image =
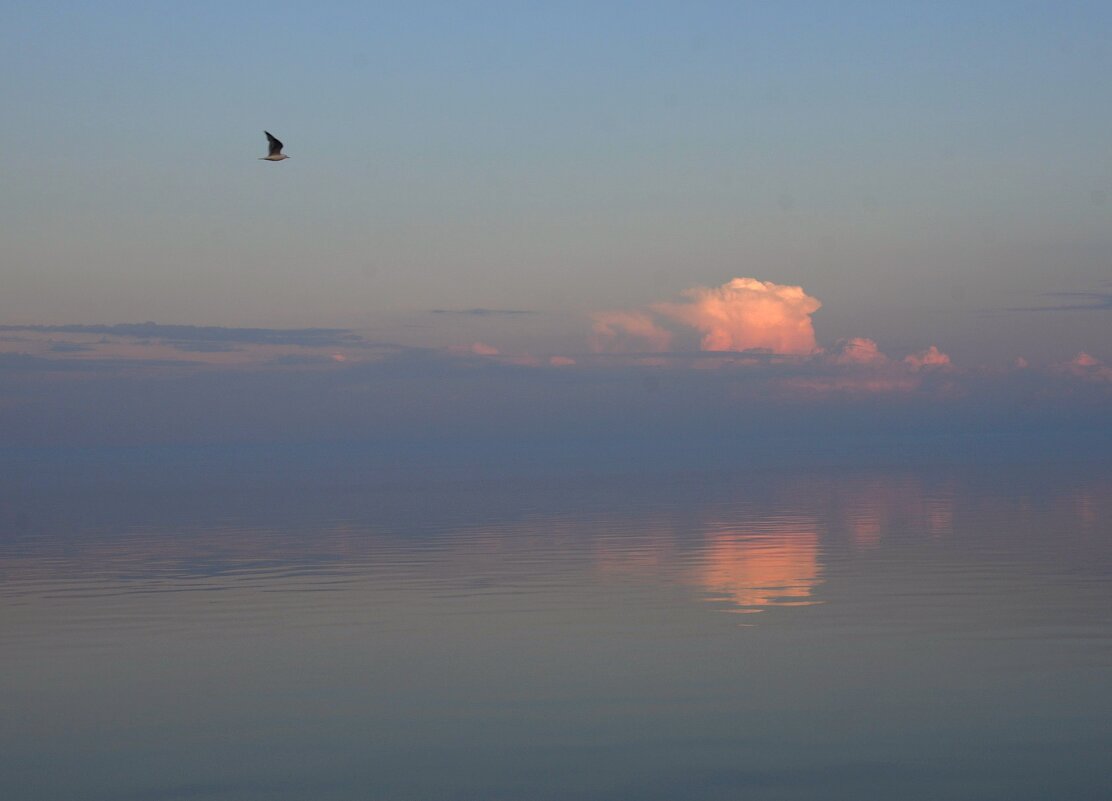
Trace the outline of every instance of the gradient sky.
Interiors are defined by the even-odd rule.
[[[829,350],[845,337],[866,337],[897,361],[935,345],[958,365],[1066,364],[1080,353],[1112,363],[1112,6],[1106,3],[436,3],[402,4],[52,3],[0,3],[0,155],[1,325],[143,323],[232,327],[337,327],[379,343],[577,358],[590,351],[598,314],[663,309],[697,287],[721,287],[739,276],[799,288],[822,304],[812,318],[816,347]],[[264,127],[284,140],[290,161],[262,164]],[[529,314],[458,314],[476,308]]]

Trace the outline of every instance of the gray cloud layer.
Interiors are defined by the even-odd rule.
[[[1112,311],[1112,293],[1100,292],[1055,292],[1043,294],[1044,297],[1065,298],[1076,299],[1080,302],[1021,307],[1010,307],[1003,311],[1044,312],[1099,311]]]
[[[815,443],[831,437],[931,437],[1000,431],[1056,430],[1064,427],[1112,430],[1112,375],[1101,363],[1082,359],[1053,370],[964,371],[949,367],[915,369],[904,362],[848,366],[819,359],[713,363],[707,356],[658,364],[625,363],[606,356],[565,367],[513,365],[487,357],[408,348],[362,363],[287,358],[265,365],[156,370],[134,361],[99,363],[68,357],[53,359],[13,355],[0,356],[0,437],[6,445],[403,441],[434,447],[450,442],[495,443],[538,441],[549,443],[667,443],[692,448],[697,443],[733,444],[742,460],[748,444],[776,433]]]
[[[537,314],[535,310],[512,309],[494,309],[478,307],[469,309],[431,309],[430,313],[437,314],[471,316],[483,317],[500,316],[508,316],[531,315]]]
[[[70,324],[64,325],[0,325],[0,331],[69,334],[86,334],[144,339],[155,339],[169,343],[189,344],[199,349],[204,342],[216,345],[252,344],[261,345],[293,345],[316,347],[347,345],[363,340],[348,329],[330,328],[275,329],[180,325],[166,325],[146,322],[137,324],[91,325]]]

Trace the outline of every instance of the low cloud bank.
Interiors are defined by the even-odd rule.
[[[810,446],[832,437],[915,437],[1011,430],[1025,436],[1067,428],[1112,431],[1112,369],[1087,354],[1051,367],[968,369],[945,364],[937,357],[920,357],[915,364],[885,356],[865,343],[848,344],[794,360],[699,352],[650,358],[610,354],[534,357],[485,352],[484,347],[459,350],[397,349],[372,360],[339,360],[322,348],[316,358],[288,356],[262,364],[173,366],[161,361],[87,361],[78,353],[49,357],[0,354],[0,441],[4,446],[386,440],[437,443],[467,441],[482,444],[528,442],[568,443],[568,447],[600,447],[607,442],[685,445],[733,442],[742,461],[753,443],[778,433]]]
[[[593,352],[608,354],[638,354],[636,363],[646,366],[682,363],[664,356],[694,352],[676,345],[684,341],[683,332],[696,332],[699,354],[721,354],[718,358],[689,361],[690,365],[704,368],[747,368],[791,363],[807,374],[784,376],[777,380],[785,393],[817,394],[848,393],[906,393],[920,388],[927,373],[952,370],[951,358],[933,345],[896,360],[885,354],[874,340],[864,337],[843,338],[827,350],[817,343],[811,316],[823,305],[799,286],[778,284],[749,277],[737,277],[717,287],[693,287],[681,293],[684,301],[655,303],[644,309],[595,313],[590,342]]]
[[[527,438],[592,441],[624,436],[627,442],[744,440],[778,430],[810,442],[837,433],[909,435],[925,431],[1052,430],[1061,426],[1112,429],[1112,368],[1087,351],[1057,365],[1031,365],[1021,358],[1004,370],[957,365],[935,345],[889,356],[872,338],[848,337],[823,348],[816,340],[811,317],[822,305],[800,287],[737,277],[719,286],[690,288],[677,300],[592,315],[588,352],[533,353],[463,337],[456,347],[418,348],[370,341],[347,329],[233,329],[145,324],[122,326],[6,326],[0,332],[0,445],[29,445],[375,439],[514,441]]]

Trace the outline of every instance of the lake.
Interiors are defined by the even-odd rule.
[[[1112,708],[1112,468],[1107,464],[794,464],[717,466],[467,465],[424,470],[420,460],[360,464],[210,453],[189,457],[85,453],[9,461],[0,489],[0,797],[15,799],[204,799],[245,801],[391,799],[992,799],[1108,799]]]

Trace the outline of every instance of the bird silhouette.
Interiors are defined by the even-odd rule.
[[[268,132],[263,130],[268,140],[269,146],[268,156],[259,158],[259,160],[280,161],[289,158],[289,156],[282,154],[283,143]]]

